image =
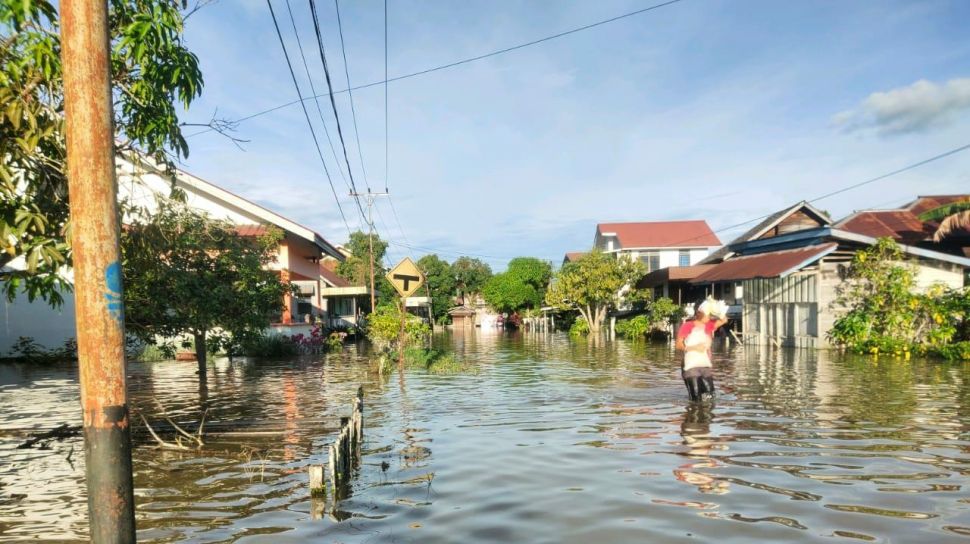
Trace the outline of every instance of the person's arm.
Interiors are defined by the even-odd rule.
[[[727,324],[728,320],[726,316],[721,318],[717,321],[715,323],[714,329],[715,331],[726,324]]]
[[[686,323],[679,328],[676,338],[675,345],[675,349],[679,351],[686,351],[686,347],[684,343],[687,333],[685,331],[688,324]]]

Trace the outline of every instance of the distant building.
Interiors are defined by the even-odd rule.
[[[568,263],[575,262],[588,253],[586,252],[567,252],[564,256],[562,263],[564,265]]]
[[[709,265],[687,283],[720,298],[729,298],[741,310],[744,343],[813,348],[828,347],[827,335],[840,311],[834,304],[848,266],[855,252],[876,243],[878,237],[888,236],[900,240],[902,250],[917,268],[917,281],[920,289],[939,283],[951,288],[963,288],[966,269],[970,268],[970,258],[952,253],[947,245],[932,245],[925,235],[911,234],[931,227],[917,227],[911,221],[893,222],[888,230],[877,230],[869,215],[865,220],[856,214],[834,224],[824,213],[804,201],[774,214],[703,261],[701,265]],[[880,214],[879,223],[886,227],[888,219],[897,214]],[[860,234],[861,224],[873,229]]]
[[[260,236],[273,226],[284,233],[275,261],[269,268],[279,271],[282,278],[296,285],[298,293],[284,297],[284,308],[272,328],[285,332],[293,328],[308,327],[307,322],[318,319],[354,324],[369,293],[366,287],[350,285],[322,264],[328,260],[332,266],[346,258],[346,253],[309,228],[186,172],[177,171],[174,183],[162,175],[161,170],[149,160],[131,161],[119,158],[117,162],[119,199],[151,210],[156,208],[156,197],[169,195],[173,188],[183,191],[188,206],[206,213],[216,219],[226,220],[236,225],[237,233],[243,236]],[[12,302],[3,301],[0,319],[0,354],[7,352],[20,336],[30,337],[45,347],[56,347],[75,335],[74,298],[73,293],[64,293],[65,302],[62,308],[55,310],[42,301],[28,302],[25,296],[20,296]],[[22,262],[14,261],[7,266],[23,266]],[[71,274],[68,269],[64,275],[70,280]]]
[[[612,223],[598,223],[594,240],[594,248],[607,253],[625,256],[642,261],[646,267],[648,273],[668,267],[696,265],[722,244],[705,221],[701,220],[681,221]]]

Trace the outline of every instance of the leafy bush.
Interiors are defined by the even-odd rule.
[[[77,347],[76,340],[72,338],[67,339],[61,347],[49,349],[38,344],[33,338],[21,336],[12,347],[11,352],[11,359],[18,361],[32,363],[51,363],[77,360]]]
[[[835,322],[828,336],[833,343],[858,353],[908,355],[912,352],[929,354],[951,359],[963,359],[964,347],[960,345],[970,340],[970,289],[950,290],[941,285],[936,285],[921,293],[916,290],[916,270],[912,265],[902,262],[903,253],[892,239],[880,239],[874,246],[856,253],[848,270],[847,282],[841,287],[837,302],[846,309]]]
[[[581,316],[575,319],[575,320],[569,328],[569,334],[572,336],[584,336],[590,334],[590,329],[588,321],[583,317]]]
[[[622,336],[631,339],[638,339],[642,338],[651,330],[651,324],[649,318],[645,315],[640,315],[632,318],[620,320],[616,324],[616,332]]]
[[[402,314],[401,310],[394,306],[388,305],[380,307],[368,317],[365,333],[379,350],[397,349],[401,330],[401,321],[404,320],[404,340],[406,346],[424,342],[431,333],[430,326],[418,318],[406,313]]]
[[[955,343],[936,347],[929,350],[929,354],[953,361],[970,361],[970,341],[962,341]]]
[[[291,337],[276,333],[259,336],[247,339],[241,346],[241,352],[245,355],[255,357],[280,357],[297,355],[300,350],[299,345],[293,341]]]

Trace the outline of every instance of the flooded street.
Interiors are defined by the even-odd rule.
[[[255,432],[213,434],[200,454],[158,450],[136,415],[134,460],[140,542],[599,542],[782,541],[965,542],[970,536],[970,365],[852,358],[814,352],[740,349],[715,354],[720,397],[712,407],[689,407],[671,347],[618,341],[597,346],[561,335],[480,333],[436,338],[478,371],[444,376],[416,370],[382,376],[351,349],[339,355],[283,361],[217,362],[210,374],[207,391],[200,391],[193,363],[131,364],[130,390],[133,412],[158,416],[161,404],[178,421],[196,421],[206,405],[216,431],[223,422],[244,419]],[[28,436],[25,430],[80,423],[76,372],[67,367],[0,366],[0,541],[48,540],[83,541],[86,537],[82,439],[52,441],[46,449],[16,449]],[[313,519],[305,465],[323,463],[340,416],[347,416],[358,385],[365,387],[364,458],[350,498],[340,503],[337,515]]]

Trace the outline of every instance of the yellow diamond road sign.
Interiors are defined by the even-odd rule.
[[[410,258],[406,257],[387,273],[386,277],[402,297],[409,297],[417,291],[424,284],[425,280],[424,275]]]

